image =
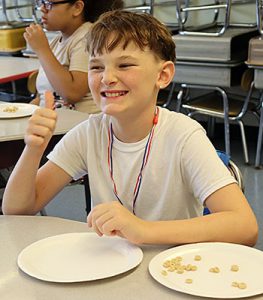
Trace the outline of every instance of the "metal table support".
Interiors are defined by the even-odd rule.
[[[260,168],[260,158],[262,146],[262,142],[263,128],[263,94],[262,92],[260,99],[260,118],[259,127],[257,143],[256,155],[255,164],[255,168]]]

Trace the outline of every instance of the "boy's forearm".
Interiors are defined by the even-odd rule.
[[[184,220],[166,221],[146,222],[144,239],[143,243],[148,244],[172,244],[176,245],[201,242],[226,242],[237,243],[252,246],[256,243],[258,230],[256,220],[252,217],[243,216],[244,218],[235,212],[223,212],[204,216],[206,217],[198,217]]]
[[[3,198],[3,207],[2,207],[4,214],[36,214],[35,205],[36,197],[35,186],[36,176],[42,155],[43,155],[42,151],[35,151],[31,149],[26,146],[10,177],[6,186]]]

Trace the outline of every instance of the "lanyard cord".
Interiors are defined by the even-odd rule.
[[[151,149],[155,128],[158,122],[159,110],[158,106],[156,109],[153,121],[153,125],[148,138],[145,148],[142,162],[141,166],[140,171],[137,178],[133,194],[133,213],[135,216],[135,206],[139,192],[141,186],[142,178],[142,174],[145,167],[148,161],[149,156]],[[108,164],[110,176],[113,184],[113,191],[115,195],[119,202],[123,205],[122,201],[121,200],[118,195],[117,189],[113,174],[113,159],[112,154],[114,138],[114,135],[112,123],[111,122],[108,131]]]

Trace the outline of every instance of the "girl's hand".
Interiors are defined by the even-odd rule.
[[[24,37],[27,42],[35,53],[37,54],[41,51],[44,51],[49,48],[49,45],[48,40],[42,28],[39,24],[29,24],[31,25],[27,27],[25,33],[24,32]]]
[[[98,205],[92,209],[87,218],[88,226],[93,228],[96,233],[100,236],[105,235],[110,236],[114,236],[116,235],[125,238],[131,242],[135,244],[139,244],[143,243],[143,239],[147,228],[147,222],[137,217],[130,212],[123,206],[119,202],[115,201]]]
[[[54,104],[54,98],[51,92],[47,91],[45,94],[45,108],[41,108],[36,110],[29,120],[29,122],[25,137],[25,142],[27,146],[34,147],[40,147],[45,149],[52,136],[55,129],[57,117],[57,113],[53,110]]]

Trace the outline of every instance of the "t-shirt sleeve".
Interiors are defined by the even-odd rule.
[[[230,173],[230,172],[218,156],[214,147],[202,129],[197,129],[188,137],[182,150],[181,169],[185,183],[189,185],[189,189],[192,191],[193,195],[203,203],[207,198],[210,195],[217,190],[229,184],[236,182],[235,178]]]
[[[85,125],[87,121],[82,123],[71,130],[57,143],[52,152],[48,154],[47,158],[51,161],[57,165],[70,175],[72,178],[76,180],[83,176],[87,173],[87,160],[88,142],[85,134],[83,134],[83,130],[85,130]]]

